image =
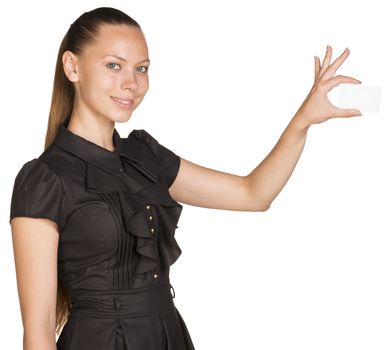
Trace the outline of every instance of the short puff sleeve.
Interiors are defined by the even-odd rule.
[[[57,174],[50,169],[47,164],[38,158],[34,158],[23,165],[16,176],[13,189],[10,208],[10,216],[9,223],[15,217],[47,218],[57,223],[60,233],[63,229],[69,210],[68,203],[64,193],[61,181]]]
[[[136,131],[141,132],[142,137],[146,142],[155,154],[159,160],[160,166],[160,174],[159,178],[168,188],[171,186],[175,179],[179,170],[181,158],[174,152],[168,148],[159,143],[150,133],[143,129],[142,129]]]

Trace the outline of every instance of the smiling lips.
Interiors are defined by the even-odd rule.
[[[134,104],[134,99],[124,99],[115,97],[111,97],[114,102],[119,106],[124,109],[128,110],[132,109],[132,108]]]

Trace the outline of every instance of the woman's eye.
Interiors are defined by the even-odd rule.
[[[117,64],[115,63],[109,63],[105,66],[108,67],[108,68],[113,70],[117,70],[121,67]],[[116,66],[119,67],[119,68],[115,68]]]
[[[141,72],[143,73],[147,73],[149,67],[147,66],[142,66],[137,68],[145,68],[145,70]]]

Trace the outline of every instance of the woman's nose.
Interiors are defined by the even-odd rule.
[[[135,72],[131,71],[124,73],[123,79],[121,84],[121,88],[125,90],[126,89],[132,90],[136,90],[138,86],[137,80]]]

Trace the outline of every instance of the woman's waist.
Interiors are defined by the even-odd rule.
[[[72,290],[70,298],[71,302],[70,309],[70,316],[83,315],[87,316],[106,317],[115,317],[119,316],[134,317],[144,316],[157,313],[165,310],[173,306],[173,299],[175,295],[174,289],[170,283],[169,279],[162,279],[155,285],[143,288],[107,290],[87,289]]]

